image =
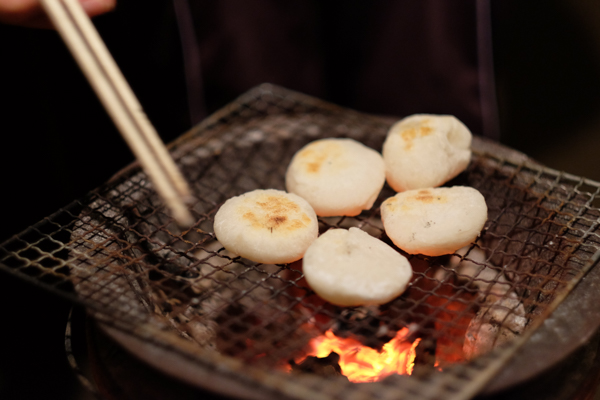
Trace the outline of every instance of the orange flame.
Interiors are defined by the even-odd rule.
[[[421,339],[417,339],[412,343],[405,340],[410,331],[406,328],[402,328],[393,339],[384,345],[381,352],[367,346],[352,338],[338,338],[330,329],[322,335],[312,339],[309,344],[311,348],[310,352],[296,362],[300,362],[309,355],[321,358],[328,356],[332,351],[340,355],[340,366],[343,374],[352,382],[375,382],[393,374],[401,374],[408,375],[412,374],[416,354],[415,350]]]

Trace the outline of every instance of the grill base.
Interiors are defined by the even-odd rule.
[[[83,341],[86,354],[78,354],[78,359],[86,362],[90,377],[103,397],[109,400],[160,400],[165,398],[218,400],[250,398],[261,399],[279,398],[257,388],[244,387],[233,381],[225,382],[219,374],[213,373],[199,380],[199,375],[194,376],[195,383],[181,381],[195,369],[183,360],[169,359],[170,355],[165,354],[134,337],[104,326],[99,325],[92,319],[81,313],[74,317],[84,322],[78,324],[80,329],[73,334],[79,341]],[[528,400],[533,398],[541,400],[595,400],[600,398],[600,331],[596,331],[590,338],[582,343],[561,361],[532,377],[513,386],[502,389],[497,389],[502,382],[498,381],[508,369],[501,373],[476,400]],[[179,376],[179,380],[164,373],[165,369]],[[207,385],[214,385],[213,390],[206,390]],[[488,393],[490,388],[495,388],[495,393]],[[187,373],[179,374],[184,369]]]

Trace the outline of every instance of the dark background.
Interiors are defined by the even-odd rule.
[[[95,188],[132,161],[133,157],[55,32],[34,30],[0,25],[0,137],[1,211],[0,238],[2,242]],[[600,177],[600,1],[569,1],[565,0],[524,2],[507,0],[493,2],[494,50],[502,143],[519,150],[548,166],[596,180]],[[3,308],[0,336],[0,399],[83,398],[85,394],[67,364],[64,349],[64,330],[71,305],[67,301],[4,273],[0,273],[0,303]],[[100,32],[153,123],[166,143],[172,140],[191,127],[187,113],[178,33],[171,23],[172,11],[169,7],[143,8],[133,2],[122,1],[118,11],[95,20]]]

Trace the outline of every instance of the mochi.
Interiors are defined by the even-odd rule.
[[[487,206],[484,198],[479,191],[471,187],[460,186],[418,189],[401,192],[385,200],[381,206],[381,216],[385,231],[388,236],[396,246],[410,254],[421,254],[431,256],[438,256],[453,253],[457,250],[475,241],[483,228],[487,219]]]
[[[313,242],[304,255],[303,264],[303,270],[305,278],[310,287],[323,299],[335,305],[344,306],[374,305],[383,304],[392,300],[404,292],[412,276],[412,269],[408,260],[396,250],[382,241],[355,227],[348,229],[330,229]]]
[[[380,153],[352,139],[344,138],[329,138],[311,142],[298,151],[291,160],[286,173],[286,187],[288,192],[297,194],[307,200],[319,216],[355,216],[372,207],[385,183],[385,167],[383,159]]]
[[[471,155],[471,145],[472,135],[468,128],[454,116],[445,115],[417,114],[405,118],[395,123],[390,129],[383,145],[382,152],[386,170],[386,178],[389,185],[397,192],[421,188],[438,187],[455,177],[469,166]]]
[[[218,240],[228,251],[253,261],[274,264],[293,262],[303,257],[305,251],[318,236],[318,221],[315,212],[307,201],[296,195],[273,189],[262,190],[258,189],[229,199],[221,206],[214,218],[214,231]]]

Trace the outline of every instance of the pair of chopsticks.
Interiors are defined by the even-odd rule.
[[[195,222],[185,202],[192,197],[188,185],[156,131],[145,114],[140,104],[105,45],[90,19],[77,0],[40,0],[41,4],[82,70],[118,129],[154,185],[156,190],[170,209],[173,217],[181,226],[188,227]]]

